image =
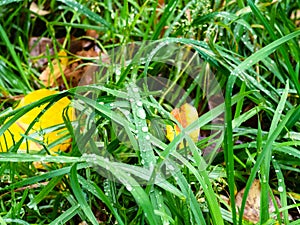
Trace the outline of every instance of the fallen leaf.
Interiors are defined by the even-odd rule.
[[[45,112],[40,118],[38,122],[35,123],[33,127],[30,131],[28,135],[33,138],[45,144],[46,146],[57,141],[66,134],[67,130],[65,128],[57,130],[50,128],[64,123],[62,115],[64,108],[70,104],[70,101],[66,96],[58,101],[47,110]],[[25,114],[20,118],[7,130],[0,137],[0,152],[5,152],[18,141],[22,138],[21,134],[24,134],[30,124],[45,107],[46,104],[39,107],[34,108]],[[16,108],[17,109],[48,96],[58,93],[59,92],[51,90],[45,89],[39,89],[41,90],[34,91],[25,96],[20,102]],[[19,149],[21,151],[31,150],[38,151],[43,149],[43,146],[37,142],[30,140],[24,140],[24,141],[21,145]],[[63,151],[67,150],[70,145],[70,138],[50,148],[51,153],[54,153],[58,151]],[[73,119],[73,110],[71,107],[68,111],[68,115],[70,119]]]
[[[46,87],[53,86],[55,82],[58,78],[62,76],[62,74],[66,68],[68,64],[68,62],[67,53],[63,50],[62,50],[58,53],[58,57],[59,61],[56,59],[52,60],[51,64],[43,71],[39,78],[43,83]]]
[[[38,6],[35,2],[32,2],[29,9],[31,9],[29,10],[41,16],[42,16],[52,13],[49,11],[44,10]],[[35,17],[35,15],[33,14],[31,14],[31,17]]]
[[[251,187],[250,188],[249,194],[248,194],[244,211],[243,218],[253,223],[255,223],[259,222],[260,216],[260,205],[261,187],[259,179],[255,179]],[[238,192],[235,199],[236,199],[236,206],[237,208],[241,208],[242,199],[244,195],[245,188],[242,189],[242,190]],[[273,202],[270,196],[269,197],[269,213],[271,213],[275,212],[275,207]],[[276,195],[275,198],[277,204],[280,209],[281,207],[280,199]],[[290,215],[289,215],[291,220],[292,219]]]
[[[198,113],[195,107],[187,103],[184,103],[180,108],[176,108],[171,111],[171,115],[173,115],[176,120],[181,124],[184,129],[198,119]],[[174,126],[168,125],[166,127],[166,136],[168,140],[172,141],[176,135],[180,134],[180,128],[175,123]],[[195,143],[198,140],[200,129],[195,129],[189,133],[189,135]],[[183,147],[183,144],[181,142],[180,147]]]

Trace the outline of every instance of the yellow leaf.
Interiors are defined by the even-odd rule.
[[[176,108],[171,111],[171,115],[173,115],[176,120],[181,124],[183,128],[185,128],[198,119],[198,114],[196,108],[191,105],[187,103],[184,103],[180,108]],[[176,135],[180,134],[180,128],[175,124],[174,126],[168,125],[166,127],[166,136],[168,140],[172,141]],[[199,135],[200,129],[195,129],[189,133],[189,135],[192,139],[194,142],[198,141],[198,137]],[[181,142],[180,147],[183,147],[183,144]]]
[[[49,128],[64,123],[62,116],[64,108],[70,104],[70,101],[66,96],[58,101],[48,109],[45,112],[35,124],[28,134],[33,138],[42,142],[47,146],[51,143],[56,141],[66,134],[67,130],[65,129],[55,130],[49,130]],[[22,134],[24,134],[30,124],[45,107],[48,104],[44,104],[31,110],[18,119],[11,127],[0,136],[0,152],[6,151],[15,143],[20,140]],[[51,90],[45,89],[34,91],[24,97],[20,102],[16,108],[17,109],[48,96],[58,93],[59,92]],[[21,145],[19,149],[20,151],[33,150],[38,151],[43,149],[43,146],[31,140],[24,140],[24,141]],[[59,150],[64,151],[70,146],[70,140],[65,140],[64,142],[56,145],[49,150],[53,153],[59,151]],[[73,117],[73,108],[68,109],[68,115],[71,120]]]
[[[61,50],[58,54],[59,63],[57,59],[53,59],[51,63],[42,73],[39,78],[43,83],[46,87],[53,86],[53,85],[58,78],[62,76],[62,73],[66,68],[68,64],[68,62],[67,53],[63,50]]]

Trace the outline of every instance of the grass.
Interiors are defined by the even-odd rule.
[[[250,224],[243,217],[247,196],[252,194],[250,188],[255,178],[261,181],[261,191],[260,224],[299,224],[299,128],[299,98],[300,92],[299,77],[299,30],[292,16],[300,6],[297,1],[279,1],[255,3],[251,0],[226,2],[218,1],[194,1],[174,0],[162,2],[158,1],[53,1],[36,1],[52,13],[45,16],[34,14],[28,9],[32,1],[2,0],[0,4],[0,100],[0,136],[6,134],[18,119],[32,110],[47,104],[46,108],[30,122],[19,140],[8,151],[0,153],[0,224],[78,224],[83,221],[92,224]],[[99,36],[95,42],[101,51],[110,56],[109,63],[88,56],[73,70],[77,70],[86,65],[100,65],[96,74],[84,75],[97,81],[86,86],[71,86],[66,73],[62,75],[64,90],[16,110],[19,96],[44,87],[39,78],[41,71],[32,64],[28,40],[33,36],[51,38],[55,56],[50,55],[50,47],[46,47],[46,55],[36,57],[47,59],[50,64],[53,58],[58,59],[58,49],[65,49],[70,63],[81,58],[69,51],[73,35],[83,39],[85,30],[96,30]],[[76,121],[69,118],[66,110],[62,112],[64,123],[52,128],[66,127],[68,132],[54,143],[37,140],[31,133],[34,126],[54,103],[66,96],[72,100],[72,107],[76,109]],[[165,138],[165,126],[173,124],[174,118],[170,113],[173,108],[178,107],[185,102],[190,102],[201,112],[198,120],[182,130],[171,142]],[[27,148],[24,153],[19,150],[22,141],[36,141],[44,147],[38,152]],[[50,154],[49,149],[70,137],[72,142],[68,150]],[[196,143],[186,134],[196,128],[201,128],[202,138]],[[245,186],[245,192],[240,210],[236,209],[235,194]],[[269,213],[269,194],[273,199],[275,212]],[[276,201],[274,195],[280,197],[280,206]],[[66,37],[62,43],[57,39],[62,37]],[[33,162],[43,163],[42,168]],[[229,202],[224,201],[224,197],[229,197]],[[289,221],[289,215],[293,216],[293,221]]]

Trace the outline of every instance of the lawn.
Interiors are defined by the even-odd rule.
[[[0,224],[152,224],[180,224],[300,224],[300,98],[300,28],[300,2],[295,0],[255,1],[251,0],[215,1],[204,0],[198,1],[172,0],[147,1],[43,0],[0,0]]]

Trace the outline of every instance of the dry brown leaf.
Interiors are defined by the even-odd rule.
[[[299,27],[300,25],[300,9],[296,9],[298,10],[294,10],[291,15],[290,19],[294,21],[296,26]]]
[[[29,10],[41,16],[43,16],[51,13],[50,11],[44,10],[38,6],[35,2],[32,2],[29,9],[31,9]],[[31,14],[31,17],[35,17],[35,15],[33,14]]]
[[[250,188],[249,194],[248,194],[244,211],[244,216],[243,214],[244,219],[245,219],[253,223],[255,223],[259,222],[260,216],[260,205],[261,187],[259,179],[255,179],[251,187]],[[236,198],[236,208],[240,208],[242,203],[242,199],[244,195],[245,188],[240,191],[237,194],[235,200]],[[275,212],[275,207],[272,200],[270,196],[269,197],[269,212],[271,213]],[[278,206],[281,207],[281,204],[279,199],[276,195],[275,198]]]
[[[47,47],[49,48],[49,51],[51,55],[54,54],[52,40],[49,38],[31,37],[29,40],[29,45],[31,60],[32,63],[35,68],[40,68],[47,64],[47,58],[43,56],[46,51]]]

